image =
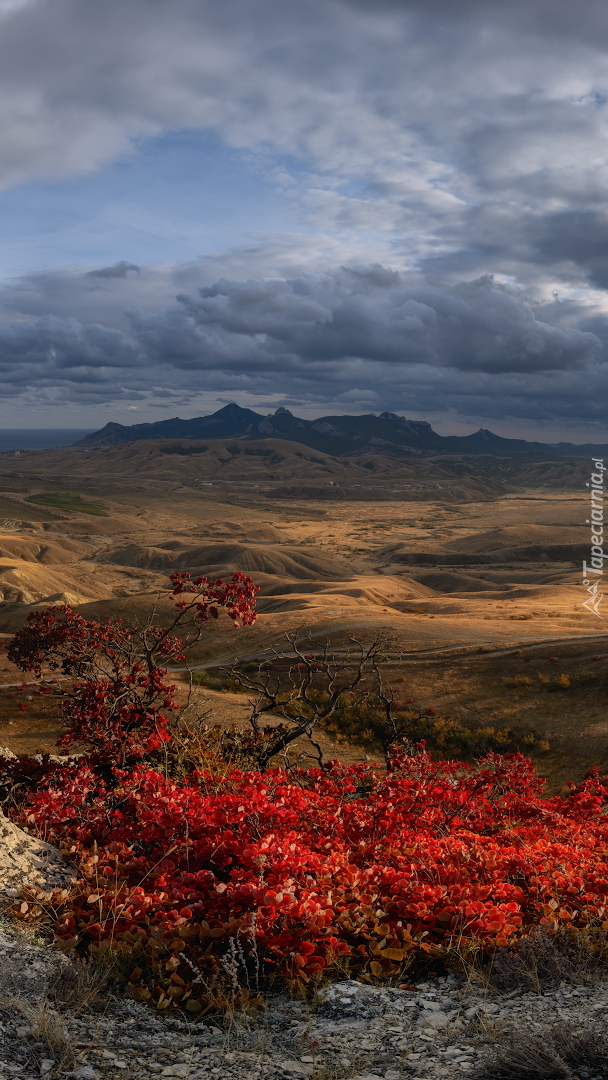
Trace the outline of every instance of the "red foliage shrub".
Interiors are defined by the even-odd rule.
[[[65,947],[87,951],[118,942],[141,953],[133,977],[135,996],[164,1008],[176,1003],[198,1013],[216,1006],[227,957],[238,957],[243,981],[275,975],[305,981],[338,968],[356,977],[395,979],[414,958],[457,948],[460,954],[512,943],[520,932],[536,924],[608,927],[608,820],[604,814],[608,790],[595,774],[565,798],[540,799],[541,782],[524,756],[489,756],[474,766],[451,762],[433,763],[423,751],[412,758],[398,753],[390,773],[370,764],[346,767],[334,762],[322,770],[250,772],[235,771],[220,778],[211,771],[178,785],[151,769],[115,770],[115,787],[108,787],[84,762],[55,767],[46,787],[35,791],[21,817],[24,824],[82,860],[83,882],[70,896],[55,897],[56,935]]]
[[[166,681],[167,672],[157,664],[184,659],[184,641],[174,632],[193,620],[194,628],[185,642],[190,644],[200,635],[201,625],[211,617],[218,619],[220,608],[224,608],[237,627],[255,622],[254,600],[257,589],[251,578],[236,572],[230,582],[176,573],[170,577],[173,588],[170,596],[175,602],[176,614],[168,627],[155,626],[133,627],[118,621],[102,623],[86,620],[70,606],[51,607],[31,613],[25,626],[16,634],[7,651],[9,659],[23,670],[42,675],[44,669],[79,679],[63,705],[63,714],[67,729],[59,744],[61,749],[68,751],[78,744],[84,744],[97,754],[96,765],[132,764],[159,749],[168,739],[168,714],[175,710],[174,686]]]
[[[250,625],[255,622],[256,616],[254,608],[256,594],[258,590],[251,578],[236,571],[229,583],[219,579],[212,581],[204,577],[193,579],[189,573],[173,573],[170,578],[173,586],[172,596],[180,595],[187,596],[194,595],[194,600],[181,600],[175,604],[180,611],[194,610],[199,621],[207,621],[210,616],[216,620],[219,616],[219,608],[224,608],[232,619],[235,627]]]
[[[59,943],[84,954],[117,945],[134,956],[131,978],[134,996],[163,1009],[178,1005],[197,1015],[226,1003],[224,989],[238,973],[244,989],[276,977],[305,983],[336,971],[367,979],[396,979],[415,958],[457,951],[461,956],[515,942],[520,933],[536,925],[608,928],[608,789],[596,769],[566,798],[541,799],[542,782],[524,756],[489,754],[475,765],[433,760],[419,746],[416,754],[394,751],[387,770],[369,764],[347,767],[334,762],[317,769],[254,771],[229,768],[220,760],[179,780],[153,768],[159,743],[169,738],[168,719],[174,696],[156,659],[179,657],[183,645],[173,632],[186,612],[200,625],[223,606],[237,623],[253,622],[254,583],[238,574],[228,583],[178,575],[172,579],[179,612],[168,629],[92,623],[66,607],[34,613],[8,650],[23,670],[56,670],[76,678],[75,690],[65,695],[66,747],[83,741],[91,750],[64,764],[47,758],[0,760],[0,786],[16,820],[56,844],[81,866],[82,878],[73,889],[42,897],[32,889],[19,907],[25,919],[51,913]]]

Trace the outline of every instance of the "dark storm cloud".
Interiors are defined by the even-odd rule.
[[[587,210],[573,209],[549,215],[539,222],[530,238],[531,257],[538,263],[554,267],[556,272],[566,278],[573,277],[577,270],[582,271],[589,283],[599,289],[608,289],[608,217],[605,213],[592,209]]]
[[[178,303],[154,310],[139,307],[126,309],[127,329],[54,317],[0,325],[0,375],[8,395],[60,386],[65,400],[106,402],[126,396],[172,392],[195,396],[202,391],[245,392],[261,399],[279,392],[308,403],[373,401],[381,408],[472,410],[483,407],[483,415],[529,415],[532,401],[537,416],[591,416],[599,403],[603,374],[597,364],[602,346],[596,334],[544,318],[515,293],[487,278],[445,287],[377,265],[285,279],[222,280],[178,298]],[[548,314],[564,315],[559,305]],[[141,282],[132,278],[134,290],[141,289]]]
[[[297,363],[342,362],[347,358],[398,365],[427,364],[488,372],[519,371],[551,371],[580,367],[591,360],[600,343],[593,335],[572,328],[560,329],[537,320],[532,310],[489,278],[449,287],[390,279],[381,268],[373,268],[369,274],[348,272],[320,276],[306,275],[291,281],[220,282],[211,288],[201,290],[199,298],[178,297],[196,323],[245,340],[265,366],[276,357],[291,358]]]

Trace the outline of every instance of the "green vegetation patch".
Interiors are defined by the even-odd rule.
[[[395,727],[399,729],[399,738],[414,744],[425,741],[427,750],[433,755],[439,753],[443,756],[470,759],[488,753],[518,753],[547,752],[551,748],[546,733],[540,734],[533,730],[514,730],[508,727],[482,726],[468,726],[451,717],[433,716],[435,709],[429,708],[426,715],[408,711],[395,702]],[[344,707],[337,710],[322,726],[338,743],[361,745],[376,749],[385,745],[388,731],[385,713],[380,709],[360,703],[349,704],[346,695]]]
[[[229,693],[243,693],[244,689],[236,678],[232,678],[218,669],[209,669],[194,673],[193,682],[197,685],[212,690]]]
[[[84,502],[78,493],[64,492],[62,493],[45,493],[29,496],[24,501],[45,506],[50,506],[66,510],[70,510],[97,516],[109,516],[104,506],[100,504],[90,503]]]

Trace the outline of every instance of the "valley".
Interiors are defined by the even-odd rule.
[[[405,678],[414,701],[467,725],[536,733],[535,761],[556,790],[569,778],[578,779],[591,760],[608,766],[608,721],[605,717],[605,622],[582,606],[581,564],[588,551],[583,462],[519,462],[497,459],[417,459],[395,462],[389,455],[337,457],[269,439],[240,444],[207,439],[203,453],[197,440],[141,442],[84,453],[80,448],[0,456],[0,632],[7,637],[22,625],[30,611],[49,604],[70,603],[89,619],[144,619],[153,606],[159,620],[168,617],[167,576],[176,570],[222,578],[237,570],[251,575],[259,588],[256,625],[235,631],[226,618],[208,628],[188,655],[188,665],[199,670],[242,664],[285,648],[287,633],[313,648],[329,643],[334,650],[347,649],[352,640],[386,639],[391,679]],[[17,749],[49,749],[56,734],[48,708],[37,727],[34,706],[20,719],[4,692],[0,704],[0,741]],[[247,699],[200,690],[216,701],[223,723],[242,723]],[[7,662],[1,662],[0,681],[8,685],[18,677]],[[350,755],[375,752],[369,747],[347,750]],[[566,685],[552,687],[558,675]]]

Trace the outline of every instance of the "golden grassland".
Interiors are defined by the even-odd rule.
[[[608,719],[606,715],[606,621],[583,609],[580,564],[587,543],[586,496],[559,464],[545,473],[545,486],[532,486],[543,469],[529,466],[528,486],[516,482],[482,494],[454,497],[453,476],[441,492],[420,485],[409,499],[404,488],[391,501],[387,476],[367,476],[366,499],[306,500],[306,481],[329,483],[327,475],[359,480],[365,464],[302,459],[294,443],[275,466],[277,480],[302,482],[296,496],[271,498],[268,457],[249,455],[242,483],[225,476],[237,472],[236,454],[221,455],[216,447],[213,468],[208,454],[149,453],[138,443],[138,457],[109,472],[104,456],[55,450],[20,457],[18,475],[0,472],[0,533],[0,631],[9,636],[35,607],[69,602],[89,618],[145,619],[154,605],[157,619],[168,618],[169,606],[161,598],[173,570],[224,576],[238,569],[253,576],[259,588],[257,624],[236,632],[226,620],[209,628],[187,658],[194,667],[242,664],[285,647],[285,634],[296,634],[301,643],[349,650],[353,639],[368,640],[379,635],[387,640],[387,675],[397,694],[413,700],[415,708],[433,706],[442,722],[470,729],[508,730],[535,740],[526,744],[551,792],[560,790],[567,779],[580,779],[589,763],[608,766]],[[60,729],[60,697],[33,698],[23,713],[8,689],[0,691],[0,742],[22,752],[52,747]],[[198,688],[216,723],[246,723],[247,697]],[[327,738],[327,752],[353,760],[375,755],[374,748],[337,745]],[[84,515],[62,498],[68,486],[84,505],[103,506],[106,517]],[[0,684],[22,679],[0,658]],[[427,461],[417,477],[427,481],[432,469]],[[369,501],[376,484],[378,501]]]

